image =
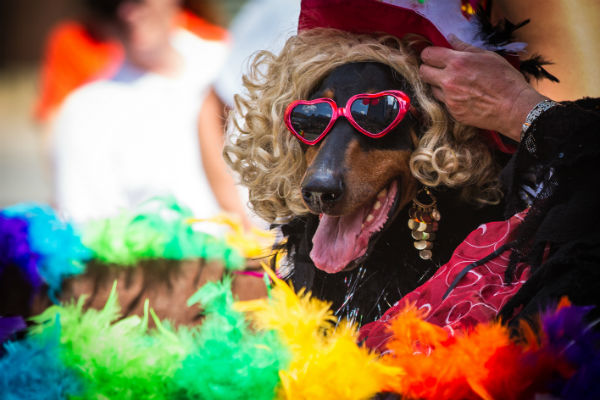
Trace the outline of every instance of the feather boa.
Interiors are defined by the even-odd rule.
[[[279,337],[272,331],[257,332],[250,329],[249,323],[242,314],[232,308],[231,279],[227,278],[221,283],[204,285],[190,300],[190,304],[200,302],[204,308],[205,317],[192,348],[175,377],[181,398],[232,399],[243,399],[248,398],[269,400],[273,398],[279,379],[279,371],[285,369],[289,359],[289,351],[282,343]]]
[[[48,206],[32,204],[20,204],[0,210],[0,279],[8,267],[17,267],[36,294],[46,284],[49,296],[55,304],[64,278],[85,272],[85,262],[93,258],[102,262],[120,266],[132,266],[143,260],[160,258],[177,260],[199,258],[207,260],[217,260],[223,263],[227,269],[239,269],[245,265],[245,257],[257,257],[272,244],[274,239],[272,234],[255,229],[249,234],[245,233],[239,224],[232,219],[220,216],[208,221],[228,226],[232,229],[222,239],[194,229],[191,211],[171,197],[149,199],[133,212],[125,212],[115,217],[91,222],[82,226],[80,232],[70,223],[63,220]]]
[[[337,321],[327,303],[314,299],[302,291],[298,294],[291,288],[269,271],[270,276],[275,285],[269,299],[238,303],[237,309],[249,312],[249,318],[257,329],[276,332],[291,352],[292,356],[288,369],[280,372],[281,380],[280,397],[287,399],[368,399],[377,393],[386,381],[391,380],[402,373],[402,368],[388,367],[378,360],[378,356],[357,345],[357,331],[355,326],[343,321],[336,325]]]
[[[384,356],[385,362],[403,367],[407,374],[395,385],[389,385],[386,390],[401,393],[407,398],[416,399],[532,399],[534,394],[548,390],[547,384],[556,372],[556,378],[565,379],[572,372],[572,368],[564,357],[559,357],[560,351],[550,351],[549,346],[540,346],[537,338],[529,329],[524,328],[527,340],[521,344],[511,341],[508,329],[500,324],[495,322],[478,325],[471,331],[453,336],[441,327],[432,325],[424,321],[422,313],[410,306],[392,322],[393,337],[388,345],[389,353]]]
[[[37,324],[23,341],[5,343],[6,354],[0,361],[0,398],[7,398],[53,398],[81,397],[85,398],[206,399],[331,399],[367,399],[382,391],[397,393],[408,399],[525,399],[540,394],[569,399],[599,398],[594,383],[600,378],[600,337],[583,319],[588,309],[562,303],[555,309],[542,314],[539,332],[523,326],[520,341],[511,340],[507,329],[498,323],[482,324],[462,335],[450,336],[445,330],[423,321],[421,312],[409,307],[393,322],[389,354],[375,355],[356,344],[356,327],[336,319],[327,305],[304,293],[296,294],[293,289],[271,274],[274,284],[268,299],[234,304],[230,290],[230,279],[205,285],[190,300],[190,304],[200,302],[205,318],[201,326],[176,329],[155,317],[147,304],[144,316],[120,319],[115,289],[103,310],[82,310],[83,298],[72,304],[52,307],[33,319]],[[151,317],[156,327],[148,328]]]
[[[205,306],[205,320],[201,327],[175,329],[157,319],[146,303],[144,316],[120,319],[115,286],[103,310],[83,310],[84,297],[76,303],[51,307],[33,320],[37,323],[23,342],[7,342],[7,355],[0,362],[10,373],[0,378],[0,398],[66,398],[70,397],[124,399],[170,399],[174,398],[239,399],[249,398],[272,399],[279,380],[278,372],[284,368],[289,357],[288,352],[273,332],[256,333],[252,331],[241,313],[232,309],[231,281],[227,279],[223,282],[206,284],[195,296]],[[156,328],[148,329],[149,315],[153,318]],[[50,390],[51,397],[40,395],[45,389]]]
[[[80,237],[72,225],[60,219],[50,207],[32,204],[22,204],[0,210],[0,275],[8,265],[16,265],[20,268],[35,291],[39,290],[44,283],[48,284],[50,298],[56,302],[56,296],[61,287],[62,281],[65,277],[82,273],[85,267],[85,262],[91,255],[88,249],[82,245]]]
[[[18,332],[26,329],[26,325],[24,320],[19,316],[14,317],[0,317],[0,344],[1,344]]]
[[[83,394],[84,382],[77,368],[68,367],[63,361],[62,356],[64,350],[60,342],[60,324],[57,320],[55,326],[45,330],[37,335],[32,335],[22,341],[5,343],[4,348],[6,353],[0,361],[0,398],[7,400],[35,400],[39,399],[58,400],[65,399],[71,396],[77,396]]]
[[[95,259],[107,263],[128,266],[134,265],[140,260],[161,258],[179,260],[197,258],[222,261],[228,269],[237,269],[242,267],[245,261],[242,254],[223,239],[195,230],[191,223],[192,214],[190,210],[176,201],[173,197],[157,197],[142,203],[139,208],[130,212],[124,212],[112,218],[91,222],[85,225],[82,236],[84,244],[92,250]]]

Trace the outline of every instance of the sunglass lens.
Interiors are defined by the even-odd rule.
[[[381,132],[393,122],[399,113],[399,102],[395,97],[388,95],[381,95],[383,96],[372,98],[359,98],[352,102],[350,111],[353,119],[360,127],[369,133],[375,135]]]
[[[328,125],[333,115],[333,110],[331,105],[327,103],[314,103],[312,104],[300,104],[294,107],[290,115],[291,123],[296,133],[297,134],[310,142],[315,141],[321,135]]]

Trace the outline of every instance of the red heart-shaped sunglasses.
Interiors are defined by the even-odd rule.
[[[334,100],[327,98],[321,98],[313,100],[296,100],[289,104],[285,112],[285,123],[290,132],[305,144],[313,145],[319,142],[331,129],[339,116],[345,117],[353,127],[368,137],[377,138],[384,136],[396,126],[403,118],[410,107],[410,99],[404,92],[396,90],[389,90],[373,94],[363,93],[352,96],[347,102],[345,107],[338,107]]]

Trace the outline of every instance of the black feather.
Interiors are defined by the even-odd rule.
[[[541,55],[535,55],[530,58],[526,60],[521,61],[520,65],[520,69],[523,74],[527,76],[531,76],[537,80],[544,78],[548,79],[554,82],[559,82],[558,78],[548,72],[543,66],[546,65],[552,65],[553,63],[544,59]]]
[[[497,24],[493,24],[491,20],[491,6],[486,9],[479,6],[476,11],[475,17],[480,27],[479,37],[491,46],[502,46],[515,41],[514,32],[518,29],[529,23],[529,19],[523,21],[517,24],[514,24],[507,19],[500,20]]]
[[[503,46],[516,41],[514,34],[516,30],[529,23],[529,18],[515,25],[507,19],[503,19],[494,25],[491,20],[491,6],[486,8],[478,7],[475,16],[480,27],[479,37],[488,44],[496,47]],[[557,78],[548,72],[543,66],[553,64],[544,59],[539,55],[536,55],[526,60],[520,62],[519,68],[528,81],[530,76],[538,80],[544,78],[554,82],[560,82]],[[497,53],[504,55],[505,51],[499,50]]]

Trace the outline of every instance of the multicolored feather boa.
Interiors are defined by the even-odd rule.
[[[50,298],[56,302],[56,296],[61,287],[62,281],[65,277],[82,273],[85,268],[85,263],[91,256],[92,252],[82,244],[80,235],[71,224],[60,219],[54,211],[48,206],[33,204],[21,204],[0,210],[0,279],[6,269],[12,266],[18,267],[35,292],[45,284],[48,285]]]
[[[201,258],[209,261],[218,260],[229,270],[243,268],[246,257],[258,257],[261,249],[268,248],[274,239],[273,235],[255,229],[250,233],[244,232],[236,222],[223,215],[206,221],[221,225],[228,225],[231,229],[220,238],[195,229],[192,212],[171,197],[160,197],[144,202],[135,210],[125,211],[114,217],[93,221],[77,228],[71,223],[60,218],[55,211],[48,206],[35,204],[21,204],[0,210],[0,280],[6,268],[17,267],[35,293],[47,284],[49,297],[57,304],[57,295],[65,278],[83,273],[87,261],[94,259],[114,266],[125,267],[135,266],[140,260],[161,259],[179,260]]]
[[[399,393],[405,399],[529,399],[539,394],[551,398],[599,398],[599,389],[595,384],[600,376],[600,337],[584,319],[587,309],[562,302],[556,309],[543,313],[539,330],[523,326],[519,340],[511,339],[507,328],[497,323],[481,324],[472,331],[454,336],[422,320],[423,315],[409,306],[391,325],[394,335],[388,347],[390,351],[384,355],[374,354],[356,344],[357,328],[334,317],[328,305],[304,293],[296,294],[292,288],[269,272],[274,285],[268,299],[235,303],[230,292],[231,279],[205,285],[190,300],[190,305],[199,301],[205,318],[200,326],[175,328],[157,318],[146,303],[144,316],[120,319],[115,288],[104,309],[83,311],[83,298],[73,304],[52,307],[33,319],[37,323],[23,340],[5,343],[5,356],[0,361],[0,399],[52,399],[75,398],[119,399],[369,399],[379,392]],[[150,318],[156,327],[149,328]]]

